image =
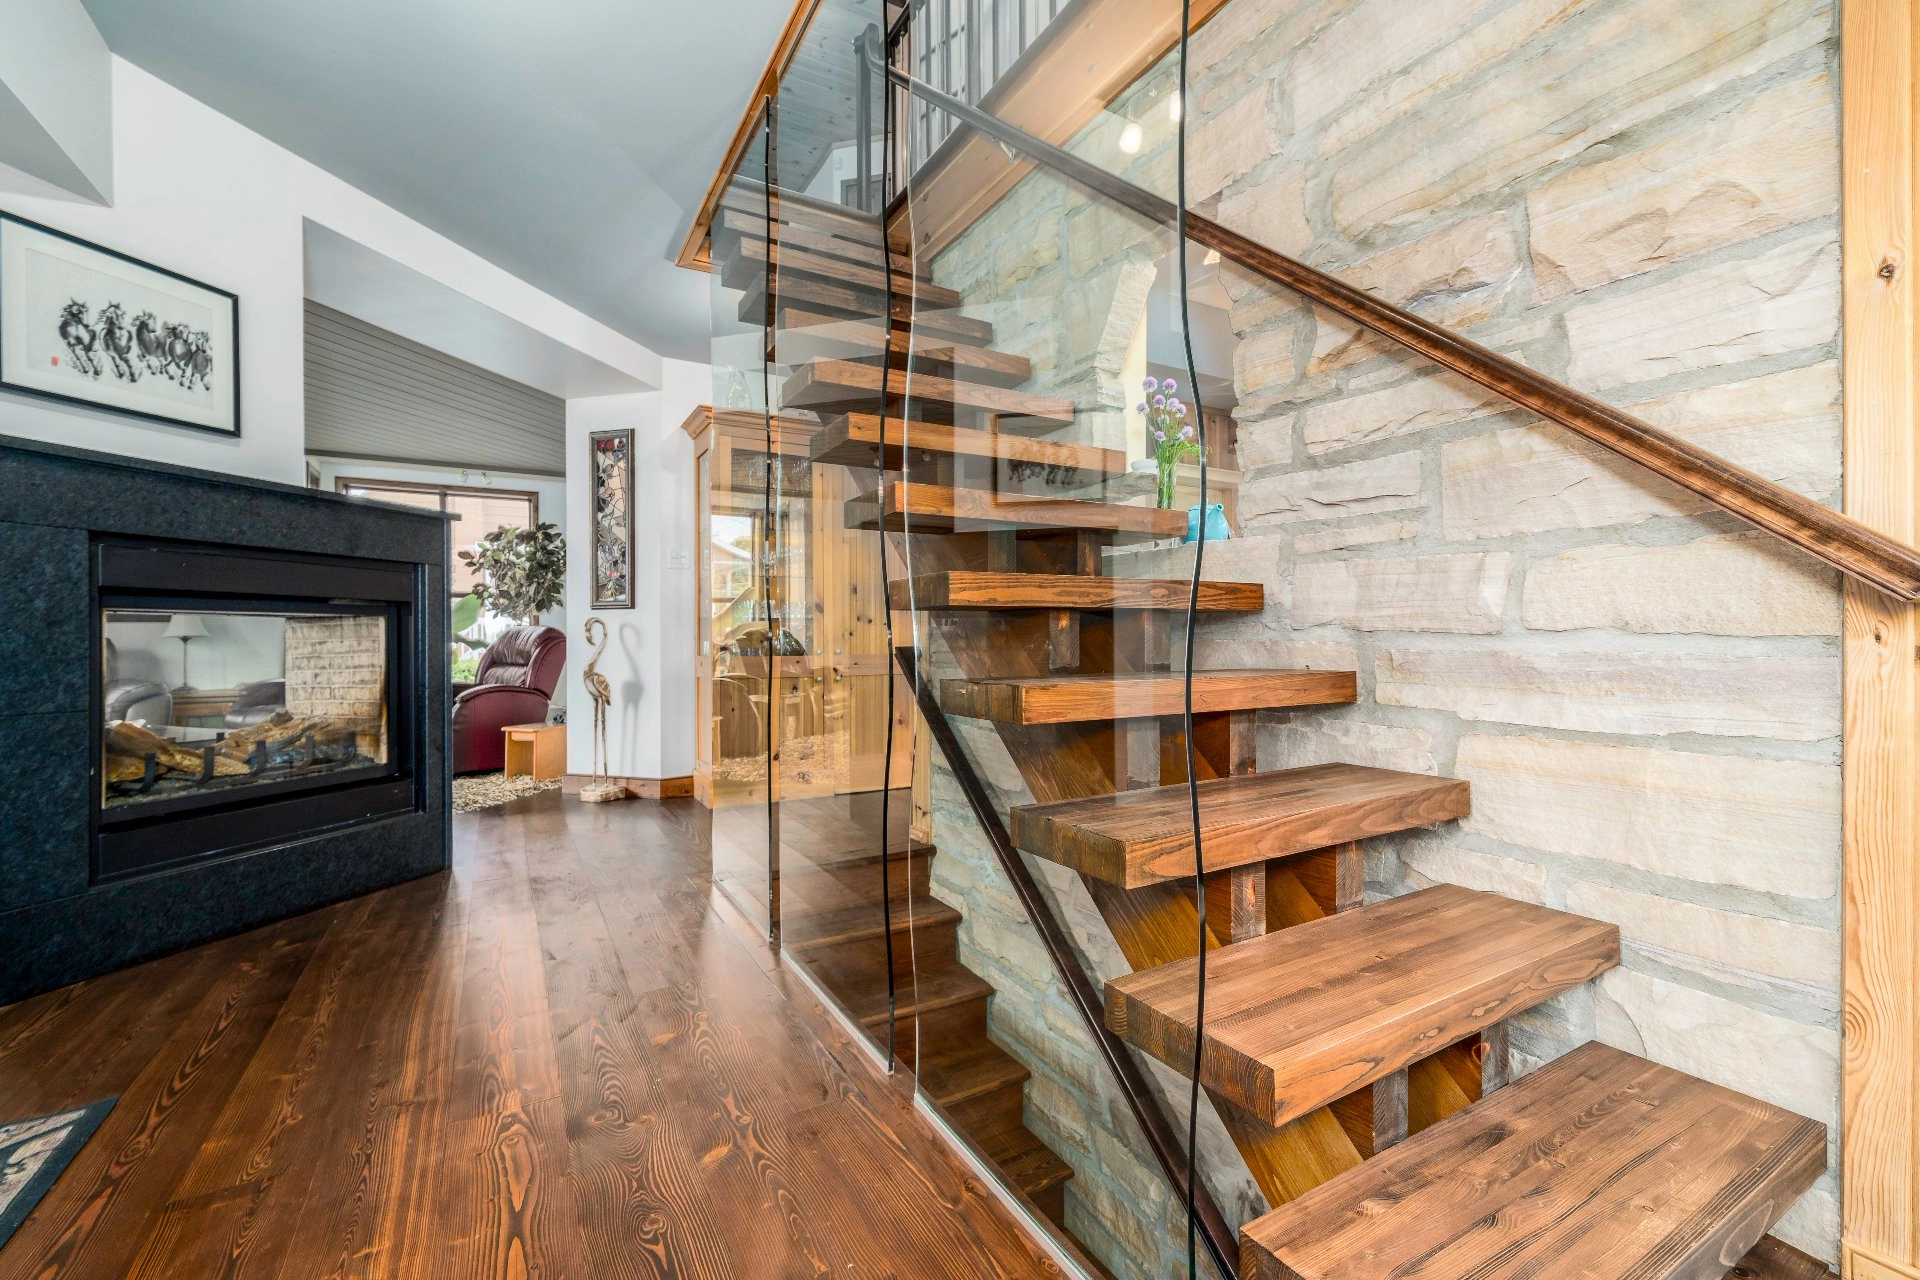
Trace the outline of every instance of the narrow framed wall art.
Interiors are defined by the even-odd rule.
[[[593,576],[590,607],[596,610],[633,608],[633,431],[623,430],[592,432],[589,437],[591,487]]]
[[[238,295],[0,211],[0,389],[96,408],[145,420],[237,437],[241,434]]]

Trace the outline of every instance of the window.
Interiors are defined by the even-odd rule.
[[[450,567],[451,606],[466,596],[477,586],[476,573],[457,557],[460,550],[472,550],[479,540],[504,527],[528,528],[539,522],[537,493],[527,491],[419,484],[340,477],[335,488],[343,495],[450,513],[460,517],[452,532],[455,559]],[[465,634],[489,642],[517,621],[486,610]],[[455,680],[471,680],[480,651],[456,642],[454,660]]]

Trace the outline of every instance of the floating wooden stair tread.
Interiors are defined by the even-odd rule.
[[[1615,967],[1620,956],[1617,926],[1462,887],[1442,885],[1218,948],[1208,954],[1202,1085],[1277,1128]],[[1106,987],[1107,1024],[1117,1035],[1185,1074],[1192,1068],[1197,960],[1185,959],[1111,980]]]
[[[1832,1274],[1825,1262],[1804,1253],[1771,1236],[1766,1236],[1734,1267],[1721,1280],[1822,1280]]]
[[[1022,1085],[1030,1076],[1029,1070],[991,1040],[981,1037],[955,1046],[927,1046],[917,1063],[916,1078],[931,1099],[944,1107],[951,1107]]]
[[[881,458],[882,422],[878,413],[853,413],[830,420],[814,437],[812,459],[816,462],[890,470],[902,469],[904,452],[909,451],[916,457],[942,455],[962,459],[979,459],[1008,464],[1017,479],[1028,470],[1052,470],[1035,477],[1072,487],[1125,473],[1129,468],[1123,452],[1087,445],[1069,444],[936,423],[888,418],[885,424],[886,456]]]
[[[1216,871],[1464,817],[1470,810],[1466,781],[1345,764],[1330,764],[1198,782],[1205,870]],[[1188,787],[1174,785],[1012,809],[1011,836],[1021,849],[1130,889],[1193,875],[1192,819]]]
[[[1081,530],[1162,538],[1182,536],[1187,529],[1187,512],[1144,506],[1062,499],[894,481],[878,491],[857,496],[845,504],[846,528],[895,532],[946,533],[1017,530]]]
[[[1823,1171],[1827,1144],[1822,1124],[1598,1043],[1590,1043],[1244,1227],[1241,1275],[1248,1280],[1518,1280],[1522,1277],[1580,1277],[1584,1280],[1710,1280],[1736,1265]]]
[[[801,213],[798,219],[782,218],[773,229],[778,242],[814,253],[874,267],[884,266],[887,260],[880,243],[878,222],[826,221]],[[726,209],[716,224],[717,259],[725,260],[739,251],[737,241],[766,241],[768,232],[766,210]],[[914,264],[908,254],[894,253],[891,264],[896,272],[909,272],[922,280],[931,278],[925,269]]]
[[[993,993],[993,988],[969,970],[956,963],[929,973],[922,971],[916,979],[902,979],[895,984],[894,1011],[899,1019],[918,1017],[973,1001],[983,1001]],[[862,1025],[868,1027],[883,1026],[890,1015],[884,985],[849,1000],[848,1012]]]
[[[925,575],[912,580],[911,604],[922,609],[975,610],[1015,609],[1184,611],[1188,606],[1191,584],[1185,579],[1110,578],[1068,574],[1017,573],[967,570]],[[1264,591],[1260,583],[1204,581],[1199,584],[1198,608],[1203,612],[1259,612],[1264,606]],[[909,608],[908,582],[896,580],[890,584],[890,602],[894,609]]]
[[[925,929],[958,922],[962,917],[956,909],[937,900],[923,898],[909,905],[896,897],[890,912],[883,910],[875,888],[876,901],[803,914],[783,927],[782,945],[801,954],[882,937],[891,930],[897,946],[905,946],[914,929]]]
[[[949,679],[941,683],[941,703],[948,714],[1022,725],[1072,723],[1182,714],[1185,706],[1185,676],[1177,671],[1074,676],[1052,676],[981,680]],[[1328,671],[1281,671],[1253,669],[1196,672],[1193,681],[1193,711],[1203,713],[1352,703],[1357,698],[1354,672]]]
[[[825,256],[790,243],[783,243],[770,251],[765,239],[741,238],[734,252],[722,263],[722,281],[728,288],[743,289],[754,283],[757,274],[763,283],[770,255],[776,276],[775,289],[783,293],[802,281],[818,281],[866,292],[874,302],[884,302],[888,275],[883,268]],[[916,298],[920,306],[945,310],[959,307],[961,299],[957,292],[927,283],[896,266],[892,274],[894,295]]]
[[[778,281],[774,319],[784,328],[786,316],[798,307],[810,314],[823,311],[846,318],[878,320],[885,301],[870,291],[824,280],[800,277]],[[992,323],[967,317],[951,310],[928,307],[903,294],[895,295],[890,319],[895,327],[979,346],[991,346],[994,334]],[[742,322],[757,325],[767,323],[768,313],[765,274],[751,280],[742,291],[737,313]]]
[[[912,375],[898,368],[887,370],[885,396],[896,402],[911,396],[916,405],[948,405],[997,414],[1004,429],[1011,421],[1026,421],[1049,428],[1072,423],[1076,411],[1072,401],[1002,387],[969,383],[930,375]],[[876,410],[882,389],[880,366],[842,360],[818,360],[802,365],[783,385],[782,408],[853,412]]]
[[[964,381],[1016,388],[1031,377],[1031,363],[1024,357],[921,333],[910,333],[869,320],[837,318],[793,308],[786,310],[778,340],[780,359],[789,365],[820,358],[879,358],[884,349],[895,368],[910,358],[916,370],[937,376],[957,375]]]
[[[1069,1180],[1073,1174],[1073,1169],[1036,1137],[1030,1134],[1023,1140],[1018,1135],[1028,1132],[1023,1129],[1012,1135],[1009,1144],[1013,1149],[996,1154],[989,1144],[982,1144],[984,1150],[1010,1181],[1032,1199]]]

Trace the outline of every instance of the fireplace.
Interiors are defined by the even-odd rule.
[[[99,883],[253,850],[291,838],[413,810],[418,804],[412,717],[414,568],[406,564],[104,539],[95,544],[96,755],[93,880]]]

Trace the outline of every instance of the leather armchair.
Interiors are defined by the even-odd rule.
[[[247,728],[266,720],[285,706],[285,681],[280,679],[253,682],[239,688],[224,717],[224,729],[231,730]]]
[[[105,680],[103,688],[103,706],[105,722],[110,723],[124,720],[141,722],[151,725],[168,725],[172,716],[172,697],[165,685],[150,681],[117,679],[117,649],[109,639],[105,644]]]
[[[453,706],[451,743],[454,773],[487,772],[502,769],[505,763],[503,731],[509,725],[543,723],[565,666],[565,637],[558,629],[525,625],[509,629],[492,642],[482,656],[473,685],[457,685]]]

